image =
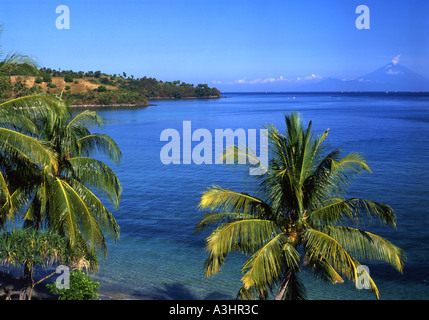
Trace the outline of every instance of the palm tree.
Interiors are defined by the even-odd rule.
[[[215,186],[210,187],[203,194],[198,207],[202,210],[210,210],[196,226],[196,232],[212,226],[217,226],[206,239],[206,249],[210,253],[205,265],[205,275],[210,276],[220,270],[229,252],[235,250],[250,256],[242,267],[243,285],[238,294],[240,299],[266,299],[270,291],[277,289],[274,299],[306,299],[305,287],[299,276],[302,267],[307,266],[323,279],[334,283],[343,282],[343,277],[354,281],[358,279],[359,259],[385,261],[402,273],[405,255],[402,250],[387,240],[375,234],[356,228],[364,222],[375,218],[383,225],[396,227],[394,211],[388,205],[363,199],[346,197],[348,186],[354,176],[363,172],[370,172],[370,168],[360,154],[352,153],[342,156],[339,148],[331,150],[325,142],[328,130],[319,136],[313,136],[311,121],[305,130],[299,114],[293,113],[285,117],[286,131],[283,135],[273,126],[267,126],[271,159],[266,173],[257,177],[257,188],[255,196]],[[237,158],[239,153],[244,151],[235,147],[228,150],[223,157]],[[379,299],[379,292],[372,278],[367,274],[371,290]]]
[[[5,174],[12,167],[16,167],[25,163],[35,166],[49,163],[53,168],[57,166],[57,161],[55,153],[42,141],[36,138],[37,132],[37,126],[33,120],[39,116],[47,117],[54,114],[62,114],[66,110],[56,99],[40,95],[32,95],[5,101],[0,103],[0,224],[4,225],[7,217],[11,217],[14,209],[12,200],[16,195],[10,191]],[[11,88],[10,75],[14,72],[25,75],[28,74],[34,74],[37,70],[34,60],[30,57],[13,52],[6,55],[0,62],[0,95]],[[2,31],[2,27],[0,24],[0,35]],[[0,58],[2,54],[0,50]]]
[[[14,124],[23,122],[26,126],[18,126],[28,134],[0,126],[0,194],[3,205],[0,209],[0,217],[4,225],[6,218],[24,218],[24,228],[40,229],[44,225],[48,230],[54,231],[67,239],[67,246],[73,250],[77,248],[87,257],[91,257],[91,268],[98,268],[96,256],[99,249],[107,255],[105,232],[116,240],[119,236],[119,226],[111,213],[91,189],[103,192],[117,210],[120,201],[121,187],[119,180],[111,168],[101,161],[90,157],[93,152],[102,152],[111,160],[119,164],[121,156],[120,148],[109,136],[102,134],[91,134],[89,127],[95,124],[100,125],[104,122],[95,112],[85,111],[73,117],[70,111],[59,101],[52,100],[53,104],[60,108],[58,112],[37,112],[31,120],[31,126],[27,125],[27,117],[23,116],[20,122],[15,120]],[[34,281],[30,267],[25,265],[23,282],[22,297],[30,299]],[[6,109],[12,103],[2,105]]]
[[[119,180],[113,170],[102,161],[90,157],[99,152],[115,163],[120,163],[121,152],[118,146],[112,138],[103,134],[93,134],[90,130],[93,125],[101,126],[104,120],[94,112],[86,111],[73,117],[71,111],[60,98],[41,95],[33,95],[18,98],[0,103],[0,224],[4,227],[6,220],[18,217],[24,219],[24,227],[38,229],[43,226],[50,231],[55,231],[67,239],[67,245],[71,248],[79,248],[96,263],[95,254],[100,248],[105,255],[107,251],[105,232],[116,240],[119,236],[119,226],[111,213],[94,192],[99,192],[106,196],[117,210],[122,189]],[[13,71],[22,74],[36,71],[32,58],[13,53],[0,62],[0,94],[10,88],[10,76]],[[33,284],[31,269],[26,263],[24,270],[24,285],[23,292],[30,292]]]
[[[109,160],[119,164],[121,151],[113,139],[105,134],[92,134],[90,130],[92,126],[102,126],[103,120],[95,112],[85,111],[73,117],[71,111],[60,98],[41,95],[31,95],[10,100],[0,104],[0,221],[3,225],[7,218],[13,218],[24,209],[25,226],[33,226],[38,229],[43,223],[67,237],[71,246],[78,243],[88,245],[88,249],[93,251],[97,248],[107,249],[103,230],[116,239],[119,235],[119,228],[113,216],[90,188],[103,192],[116,209],[120,202],[121,187],[119,180],[111,168],[101,161],[89,157],[97,152],[104,153]],[[33,58],[10,52],[0,63],[0,93],[10,88],[10,76],[13,71],[23,75],[37,71]]]
[[[43,168],[32,166],[20,166],[9,172],[9,181],[17,181],[16,189],[17,195],[16,207],[25,209],[23,216],[26,226],[32,226],[38,229],[44,224],[50,229],[55,230],[68,239],[70,246],[79,245],[88,245],[87,249],[93,252],[98,249],[108,252],[104,232],[116,239],[119,237],[119,227],[114,217],[100,199],[91,189],[100,192],[100,196],[106,195],[116,210],[118,208],[122,189],[119,179],[111,168],[103,162],[90,156],[95,153],[104,153],[108,159],[116,163],[120,163],[121,152],[118,146],[112,138],[104,134],[95,134],[90,132],[90,128],[95,125],[101,126],[103,122],[102,118],[92,111],[84,111],[73,117],[70,111],[61,115],[48,118],[43,116],[35,121],[39,127],[39,135],[37,139],[47,142],[57,157],[56,167],[45,163]],[[25,183],[21,180],[25,176]]]
[[[50,148],[46,142],[36,138],[38,129],[34,119],[41,116],[46,117],[49,115],[62,113],[64,110],[58,102],[51,98],[44,96],[26,96],[0,103],[0,224],[4,225],[7,217],[11,218],[13,207],[12,197],[15,197],[9,188],[5,175],[18,167],[38,167],[47,164],[54,168],[58,167],[57,156],[54,151]]]

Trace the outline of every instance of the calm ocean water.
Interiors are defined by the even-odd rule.
[[[205,234],[194,235],[194,227],[203,215],[196,209],[202,190],[214,184],[232,188],[238,191],[252,190],[252,185],[241,172],[224,165],[199,165],[193,164],[165,165],[160,162],[160,150],[167,143],[160,140],[160,133],[170,127],[182,133],[182,121],[191,121],[193,131],[199,128],[209,129],[214,138],[215,129],[262,129],[263,124],[272,124],[284,130],[283,114],[295,110],[300,112],[305,122],[313,120],[313,129],[319,134],[329,127],[329,140],[333,146],[341,146],[344,152],[357,151],[365,156],[373,172],[358,177],[350,190],[350,195],[387,203],[396,210],[398,229],[371,227],[366,229],[385,237],[405,250],[408,258],[402,275],[386,264],[361,262],[369,266],[371,275],[379,288],[381,299],[429,299],[429,210],[427,204],[429,191],[429,96],[386,95],[294,94],[230,94],[221,99],[204,100],[156,101],[156,105],[145,108],[117,109],[102,109],[97,111],[108,121],[103,131],[111,135],[121,147],[124,157],[120,166],[114,167],[124,187],[120,209],[114,213],[121,228],[121,238],[116,244],[109,241],[109,254],[95,277],[101,284],[100,294],[117,299],[233,299],[241,286],[241,265],[245,258],[238,254],[229,256],[222,272],[208,279],[204,278],[203,266],[207,255],[204,248]],[[316,279],[305,270],[302,274],[310,299],[374,299],[370,290],[358,290],[349,280],[341,284],[331,285]]]

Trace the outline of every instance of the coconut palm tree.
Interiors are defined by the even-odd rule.
[[[73,117],[71,111],[60,98],[41,95],[31,95],[10,100],[0,103],[0,222],[3,227],[7,219],[24,218],[24,227],[38,229],[43,226],[50,231],[56,231],[67,240],[67,245],[72,249],[77,247],[91,257],[95,257],[96,250],[101,249],[106,255],[107,251],[105,232],[116,240],[119,236],[119,227],[114,217],[94,192],[99,192],[106,197],[117,210],[120,201],[121,187],[119,180],[111,168],[104,163],[91,157],[96,153],[104,154],[108,160],[119,163],[121,156],[121,151],[113,139],[107,135],[90,133],[92,126],[102,126],[103,120],[95,112],[85,111]],[[0,62],[0,94],[10,88],[10,76],[14,71],[23,74],[36,70],[33,62],[30,58],[13,53]],[[22,292],[31,292],[32,275],[31,269],[26,263],[24,275],[24,287]]]
[[[113,170],[103,162],[91,157],[94,153],[102,153],[115,163],[119,163],[122,155],[118,146],[112,138],[104,134],[91,133],[90,128],[95,125],[101,126],[103,122],[102,118],[92,111],[84,111],[73,117],[70,111],[60,116],[35,118],[35,122],[38,126],[39,134],[36,138],[47,143],[57,157],[56,165],[45,164],[42,168],[34,166],[19,166],[9,172],[9,181],[16,181],[16,208],[26,208],[22,215],[26,226],[32,226],[38,229],[44,224],[50,229],[55,230],[61,235],[67,238],[70,246],[79,245],[86,245],[87,249],[93,252],[98,249],[107,250],[104,232],[116,239],[119,235],[119,227],[114,217],[100,199],[105,195],[115,208],[118,208],[122,189],[119,180]],[[98,191],[100,195],[93,193]]]
[[[27,96],[0,103],[0,224],[4,224],[8,215],[10,219],[13,209],[12,194],[9,189],[5,174],[11,172],[13,168],[39,167],[48,164],[55,169],[58,165],[57,160],[57,156],[53,150],[49,147],[48,143],[37,138],[38,132],[37,124],[33,121],[37,117],[44,117],[65,112],[62,106],[52,98],[44,96]]]
[[[0,193],[3,206],[0,211],[3,224],[7,218],[23,218],[25,228],[37,229],[44,227],[59,234],[65,238],[70,249],[78,248],[88,256],[95,257],[99,249],[107,255],[106,233],[116,240],[119,236],[119,226],[113,216],[94,191],[99,191],[104,193],[117,210],[122,189],[118,179],[113,170],[103,162],[90,157],[94,153],[103,153],[112,161],[119,163],[122,153],[113,139],[103,134],[92,134],[89,128],[94,125],[102,125],[103,121],[95,112],[85,111],[73,117],[71,112],[61,102],[52,100],[60,107],[59,112],[37,113],[31,120],[33,127],[27,134],[17,131],[0,127]],[[32,286],[32,270],[25,266],[23,293],[29,293]],[[97,268],[97,262],[90,267]]]
[[[41,95],[32,95],[1,102],[0,105],[0,224],[4,225],[6,218],[12,216],[13,208],[13,192],[10,191],[5,175],[8,170],[9,172],[11,167],[16,167],[20,165],[29,164],[36,166],[47,164],[53,167],[57,167],[57,161],[55,153],[48,147],[46,143],[36,138],[38,134],[38,129],[34,119],[40,117],[47,117],[55,115],[60,115],[66,111],[62,104],[54,98]],[[30,74],[34,74],[37,70],[34,60],[30,57],[13,52],[8,54],[0,60],[0,95],[11,88],[11,84],[10,75],[15,72],[23,75]],[[2,27],[0,24],[0,35],[2,31]],[[3,56],[0,50],[0,58]]]
[[[112,138],[103,134],[92,134],[90,130],[93,125],[101,127],[103,120],[95,112],[85,111],[73,117],[71,111],[60,98],[41,95],[33,95],[10,100],[0,104],[0,222],[4,223],[7,217],[15,217],[24,210],[23,215],[25,226],[32,226],[38,229],[43,223],[67,237],[71,246],[79,243],[87,245],[90,251],[99,248],[106,249],[105,239],[102,230],[116,238],[119,234],[119,228],[113,216],[91,189],[103,192],[117,209],[120,202],[121,185],[113,170],[103,162],[90,157],[97,152],[104,153],[109,160],[119,164],[121,156],[120,149]],[[10,52],[0,63],[0,93],[10,88],[10,75],[14,72],[21,74],[33,73],[37,71],[33,58]]]
[[[275,299],[306,299],[305,287],[299,276],[301,269],[306,266],[324,279],[334,283],[343,282],[343,277],[356,282],[361,259],[385,261],[402,273],[405,255],[402,250],[387,240],[373,233],[360,229],[364,222],[375,218],[383,225],[396,227],[394,210],[386,204],[363,199],[346,197],[348,187],[353,177],[363,172],[370,172],[370,168],[360,154],[352,153],[342,156],[340,148],[330,150],[325,141],[328,130],[318,137],[313,134],[310,123],[305,130],[299,114],[293,113],[285,117],[286,131],[283,135],[273,126],[268,126],[270,161],[266,173],[257,177],[257,189],[254,195],[215,186],[210,187],[203,194],[198,207],[202,210],[210,210],[196,226],[196,232],[215,226],[206,240],[206,248],[209,254],[205,267],[206,277],[219,272],[229,252],[235,250],[250,256],[242,267],[243,285],[238,294],[240,299],[266,299],[271,291],[275,290]],[[237,158],[239,154],[246,151],[235,147],[228,149],[223,158]],[[378,299],[379,292],[373,280],[364,269],[372,291]]]

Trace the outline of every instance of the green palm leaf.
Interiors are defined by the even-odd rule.
[[[304,245],[306,254],[309,261],[321,258],[322,257],[328,261],[336,271],[352,280],[356,278],[356,265],[354,260],[350,254],[343,248],[339,242],[327,234],[317,230],[311,229],[307,229],[304,234]]]
[[[84,110],[86,111],[81,112],[68,122],[67,127],[66,125],[67,130],[77,130],[77,132],[85,132],[80,136],[84,136],[90,133],[90,131],[89,131],[91,127],[96,126],[100,127],[102,126],[104,121],[103,120],[96,112],[88,110]]]
[[[75,177],[84,184],[94,188],[106,194],[110,202],[117,208],[118,208],[120,200],[122,189],[120,182],[118,178],[112,169],[101,161],[92,158],[84,157],[75,157],[68,160],[73,170]]]
[[[335,239],[351,254],[355,257],[364,260],[371,260],[387,262],[400,272],[402,272],[405,258],[405,254],[404,251],[387,240],[381,237],[366,231],[348,227],[336,226],[327,226],[322,228],[323,232]]]
[[[0,104],[0,126],[7,127],[14,129],[23,130],[31,134],[38,134],[40,130],[36,122],[39,118],[49,118],[50,122],[53,123],[55,117],[61,117],[69,111],[62,101],[43,95],[30,95],[9,100]]]
[[[55,177],[49,186],[50,200],[50,213],[48,217],[51,228],[58,231],[59,233],[67,238],[69,243],[73,247],[77,242],[77,236],[79,232],[79,221],[78,212],[76,209],[76,204],[73,198],[73,194],[67,184],[59,178]]]
[[[218,210],[226,212],[235,212],[252,213],[253,209],[258,206],[267,209],[270,207],[263,202],[263,201],[257,198],[244,193],[240,193],[224,188],[213,186],[205,191],[198,206],[200,210],[210,209],[212,211]]]
[[[388,205],[381,203],[363,199],[351,198],[345,200],[341,198],[331,198],[319,204],[321,207],[312,209],[309,215],[312,222],[316,224],[335,224],[339,222],[345,222],[362,223],[366,221],[378,220],[382,224],[396,227],[396,218],[393,209]]]
[[[119,164],[122,157],[122,154],[119,147],[116,143],[110,136],[103,134],[89,134],[79,139],[78,142],[80,145],[80,154],[78,155],[85,156],[90,156],[92,153],[99,152],[107,156],[109,160],[117,164]]]
[[[45,165],[49,165],[57,170],[58,165],[55,153],[49,149],[47,144],[43,141],[37,139],[26,135],[16,131],[0,127],[0,151],[7,152],[13,152],[10,147],[11,145],[13,146],[38,164],[43,166]]]
[[[73,188],[76,193],[84,200],[88,208],[91,208],[92,213],[100,227],[100,229],[107,233],[111,237],[116,240],[118,237],[119,239],[120,228],[112,213],[108,210],[97,196],[89,189],[84,185],[78,181],[74,179],[70,179],[70,184]],[[104,250],[108,250],[105,247]]]
[[[224,223],[213,232],[207,239],[206,250],[211,253],[206,263],[206,277],[219,271],[223,263],[223,259],[232,249],[247,253],[253,251],[264,244],[271,239],[272,235],[279,232],[279,228],[272,221],[259,219],[248,219],[244,220],[239,220],[229,223]]]
[[[4,225],[5,222],[7,217],[10,217],[13,209],[12,205],[11,196],[9,191],[8,186],[0,169],[0,225]]]
[[[248,259],[243,266],[242,271],[244,275],[241,279],[246,289],[255,286],[259,286],[267,284],[271,287],[271,285],[279,276],[285,268],[293,268],[298,267],[299,259],[299,254],[293,246],[288,241],[288,237],[282,233],[274,237]]]
[[[211,226],[214,226],[222,223],[229,222],[246,219],[252,219],[255,217],[254,216],[250,214],[238,213],[233,212],[231,213],[219,213],[216,212],[212,213],[208,213],[204,214],[204,218],[199,222],[197,224],[195,228],[196,233],[205,229]]]

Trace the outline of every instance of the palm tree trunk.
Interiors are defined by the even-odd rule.
[[[275,300],[282,300],[291,277],[292,271],[292,269],[288,269],[281,282],[279,288],[275,297]]]
[[[20,292],[19,299],[20,300],[31,300],[32,293],[34,286],[34,280],[31,268],[28,264],[25,264],[24,269],[23,282],[23,286]]]

